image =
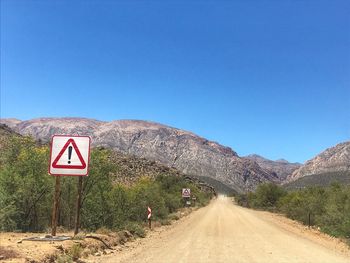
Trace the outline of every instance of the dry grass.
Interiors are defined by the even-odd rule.
[[[19,256],[17,252],[8,248],[1,246],[0,247],[0,259],[5,260],[3,259],[8,259],[15,258]]]

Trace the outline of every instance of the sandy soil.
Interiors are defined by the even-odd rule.
[[[91,235],[100,238],[114,249],[109,249],[100,241],[89,238],[85,238],[73,240],[59,241],[26,241],[22,239],[33,237],[42,237],[50,233],[26,233],[0,232],[0,262],[13,263],[36,262],[52,262],[54,258],[63,254],[67,254],[70,248],[75,244],[79,243],[83,249],[82,254],[82,258],[80,262],[84,262],[87,255],[94,254],[98,254],[102,255],[116,253],[122,250],[128,249],[130,241],[136,238],[129,232],[124,230],[117,232],[107,231],[97,231],[97,233],[91,233],[83,232],[79,233],[79,236]],[[187,217],[191,212],[197,209],[190,207],[188,208],[182,208],[174,214],[179,218]],[[170,226],[161,226],[161,222],[152,222],[152,226],[158,231],[164,231]],[[58,231],[57,235],[73,236],[73,232],[66,232]],[[138,242],[139,238],[135,240],[134,245]],[[150,232],[151,237],[154,231]]]
[[[42,237],[46,235],[43,233],[0,233],[0,262],[17,263],[32,263],[53,262],[58,256],[62,256],[62,254],[67,254],[74,245],[78,244],[81,248],[81,256],[85,257],[88,255],[98,253],[99,255],[113,253],[116,251],[107,248],[101,241],[92,238],[79,238],[74,240],[56,241],[27,241],[22,239],[29,237]],[[103,234],[91,233],[80,233],[79,235],[82,237],[86,235],[99,238],[111,247],[124,246],[124,244],[133,239],[131,234],[126,231],[120,231],[119,233],[111,232]],[[73,236],[72,231],[67,233],[58,233],[58,235]]]
[[[280,216],[266,212],[255,211],[237,206],[228,198],[220,197],[208,206],[198,210],[169,227],[156,229],[150,233],[146,239],[139,239],[131,243],[124,249],[112,255],[88,258],[87,262],[105,262],[122,263],[126,262],[179,263],[183,262],[200,263],[213,262],[218,263],[222,262],[277,263],[309,262],[326,263],[350,262],[350,252],[344,243],[320,233],[316,230],[310,230],[295,222]]]
[[[64,245],[73,241],[53,242],[39,242],[25,241],[20,242],[24,238],[33,237],[43,236],[46,234],[30,233],[25,234],[21,233],[0,233],[0,246],[9,250],[13,251],[17,254],[16,258],[9,259],[1,261],[0,262],[11,262],[15,263],[24,262],[28,259],[34,259],[38,261],[43,258],[47,255],[52,254],[57,250],[56,245]],[[18,241],[21,243],[17,243]]]

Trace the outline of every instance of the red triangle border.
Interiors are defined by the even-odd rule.
[[[57,156],[52,164],[53,169],[54,168],[69,169],[84,169],[86,168],[86,164],[80,152],[80,151],[75,142],[74,139],[70,138],[72,139],[67,140],[66,144],[64,145],[62,149]],[[81,163],[81,165],[59,165],[57,164],[60,159],[65,151],[68,147],[70,143],[71,143],[76,152],[77,155]]]

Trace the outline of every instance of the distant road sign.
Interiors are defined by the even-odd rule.
[[[90,154],[90,145],[91,141],[90,137],[86,136],[53,135],[51,143],[51,149],[50,160],[49,173],[52,175],[60,175],[79,176],[83,176],[88,175],[88,170]]]
[[[182,197],[190,197],[191,196],[191,192],[190,188],[183,188],[182,191]]]
[[[152,209],[149,207],[148,206],[147,213],[148,213],[147,218],[150,219],[152,215]]]

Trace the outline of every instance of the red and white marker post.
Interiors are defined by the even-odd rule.
[[[149,206],[147,209],[147,218],[149,223],[149,227],[151,230],[151,222],[152,210]]]

